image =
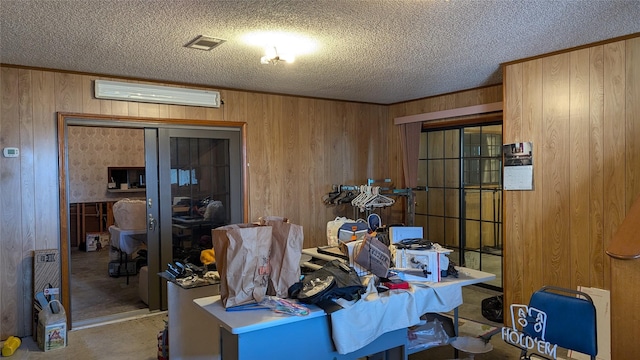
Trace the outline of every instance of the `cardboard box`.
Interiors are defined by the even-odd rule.
[[[33,339],[37,341],[38,318],[39,312],[42,308],[40,307],[36,298],[36,294],[44,291],[49,288],[60,288],[60,260],[59,251],[56,249],[50,249],[46,250],[38,250],[34,251],[34,267],[33,265],[34,279],[33,296],[34,300],[33,319],[34,321],[32,329],[33,334]]]
[[[86,250],[87,252],[100,250],[104,249],[109,246],[110,240],[110,236],[108,232],[101,233],[94,232],[86,234]]]

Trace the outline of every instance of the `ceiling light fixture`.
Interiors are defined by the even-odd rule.
[[[279,54],[275,47],[270,47],[265,50],[265,55],[261,59],[261,64],[270,64],[275,65],[282,61],[289,63],[294,62],[295,58],[292,54]]]
[[[95,97],[99,99],[106,99],[139,102],[181,105],[193,106],[210,107],[219,108],[221,103],[219,92],[215,91],[152,85],[102,80],[95,80],[94,89]]]
[[[292,63],[298,56],[310,54],[316,51],[318,46],[316,41],[304,35],[292,33],[278,32],[252,32],[244,35],[243,39],[247,44],[265,49],[265,54],[261,59],[261,64],[276,64],[282,61]]]

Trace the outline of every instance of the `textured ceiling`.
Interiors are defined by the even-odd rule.
[[[574,1],[552,0],[523,0],[333,1],[264,1],[102,0],[47,1],[41,0],[0,0],[1,29],[0,63],[31,66],[218,87],[325,98],[388,104],[502,82],[501,63],[640,32],[640,0],[586,0]],[[245,34],[259,30],[292,32],[313,39],[318,45],[314,54],[300,55],[293,64],[260,65],[263,48],[247,45],[242,39]],[[184,45],[199,34],[226,39],[225,43],[211,51],[187,49]]]

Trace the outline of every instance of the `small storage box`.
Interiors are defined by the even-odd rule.
[[[94,232],[86,234],[86,252],[101,250],[105,248],[109,245],[110,240],[110,236],[108,232],[101,233]]]

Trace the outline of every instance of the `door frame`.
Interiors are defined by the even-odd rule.
[[[59,195],[60,223],[59,245],[61,268],[61,285],[60,294],[61,302],[66,311],[68,329],[72,329],[72,318],[70,280],[71,273],[70,269],[70,231],[68,177],[68,126],[124,127],[129,128],[181,128],[213,130],[217,128],[224,130],[235,129],[240,129],[241,151],[241,179],[243,221],[247,222],[249,211],[249,198],[247,157],[246,122],[198,120],[190,119],[120,116],[93,114],[57,112],[57,118]]]

